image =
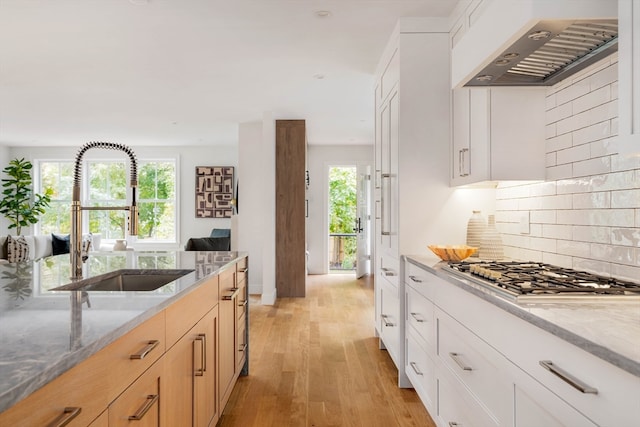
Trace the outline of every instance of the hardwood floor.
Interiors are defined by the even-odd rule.
[[[373,282],[371,278],[356,280],[353,275],[333,274],[307,276],[307,293],[305,298],[280,298],[273,307],[260,305],[258,297],[252,297],[250,308],[250,375],[239,379],[219,422],[219,427],[266,427],[299,426],[314,427],[337,426],[369,427],[414,426],[436,427],[413,389],[398,389],[397,384],[397,372],[387,352],[378,349],[378,340],[374,335]]]

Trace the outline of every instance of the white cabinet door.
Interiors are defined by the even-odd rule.
[[[543,88],[463,88],[452,91],[453,114],[453,134],[451,144],[451,182],[453,186],[490,182],[501,180],[524,180],[545,179],[545,93]]]

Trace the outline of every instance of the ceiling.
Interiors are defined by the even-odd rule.
[[[0,0],[0,144],[7,146],[75,146],[91,140],[107,140],[132,145],[189,145],[236,144],[239,123],[262,120],[264,112],[272,112],[275,118],[306,119],[309,144],[371,144],[373,140],[373,73],[398,17],[450,15],[458,0],[336,0],[332,1],[286,0]],[[318,11],[329,11],[329,17],[318,16]]]

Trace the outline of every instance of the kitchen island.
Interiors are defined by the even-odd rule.
[[[446,263],[432,257],[406,256],[401,282],[406,306],[402,308],[406,322],[404,333],[407,349],[405,370],[407,376],[438,425],[465,424],[475,421],[477,425],[559,426],[564,425],[631,425],[640,415],[637,399],[640,394],[640,301],[631,297],[625,301],[602,298],[567,301],[520,302],[512,301],[490,287],[451,273]]]
[[[69,255],[60,255],[29,262],[0,265],[0,393],[0,420],[6,411],[43,387],[107,350],[140,328],[157,333],[161,351],[149,347],[130,359],[142,359],[149,353],[155,353],[154,358],[159,359],[166,346],[167,352],[187,331],[174,327],[186,316],[215,309],[215,325],[220,328],[220,336],[231,336],[231,368],[246,369],[246,274],[246,254],[237,252],[187,252],[177,251],[143,252],[126,251],[118,252],[92,253],[84,266],[83,281],[120,269],[166,270],[173,269],[189,270],[189,273],[152,291],[73,291],[52,289],[71,282]],[[218,304],[223,311],[223,300],[232,303],[228,317],[232,320],[228,335],[222,329],[228,320],[218,319]],[[235,338],[243,341],[243,359],[234,360],[236,345]],[[243,304],[237,304],[239,279],[245,294]],[[215,342],[214,350],[225,352],[224,344]],[[197,314],[193,321],[199,321],[202,314]],[[202,360],[203,365],[205,350],[203,341]],[[217,341],[219,333],[217,329],[214,333]],[[178,306],[188,302],[191,306]],[[242,313],[235,306],[242,306]],[[217,355],[214,364],[218,364]]]

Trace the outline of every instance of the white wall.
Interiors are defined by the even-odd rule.
[[[181,249],[190,237],[208,237],[212,228],[231,228],[231,221],[227,219],[211,219],[195,218],[195,166],[235,166],[237,174],[238,156],[236,146],[218,145],[214,146],[149,147],[132,147],[138,159],[171,158],[178,157],[179,185],[178,199],[179,213],[179,246]],[[8,152],[0,151],[3,165],[5,158],[25,158],[31,161],[38,159],[47,160],[74,160],[78,147],[9,147]],[[91,150],[83,157],[88,158],[107,158],[114,159],[125,158],[124,153],[108,150]],[[33,231],[28,229],[22,233],[27,234]]]
[[[265,243],[265,237],[263,190],[263,175],[264,161],[262,153],[262,132],[263,126],[262,122],[240,123],[239,130],[239,147],[238,162],[239,166],[238,185],[238,213],[235,218],[237,222],[237,241],[238,249],[249,254],[249,267],[248,282],[250,294],[262,294],[263,288],[263,247]]]
[[[328,167],[360,164],[373,166],[373,145],[355,146],[319,146],[309,145],[308,150],[308,163],[310,182],[306,195],[308,202],[308,216],[306,224],[306,237],[309,254],[308,270],[310,274],[328,274]]]
[[[640,157],[628,157],[617,155],[613,150],[618,130],[618,85],[617,54],[548,89],[547,99],[546,182],[526,185],[506,186],[497,190],[497,222],[506,246],[506,255],[520,259],[538,261],[634,280],[640,279]],[[523,214],[530,217],[530,233],[520,234],[518,221]]]

